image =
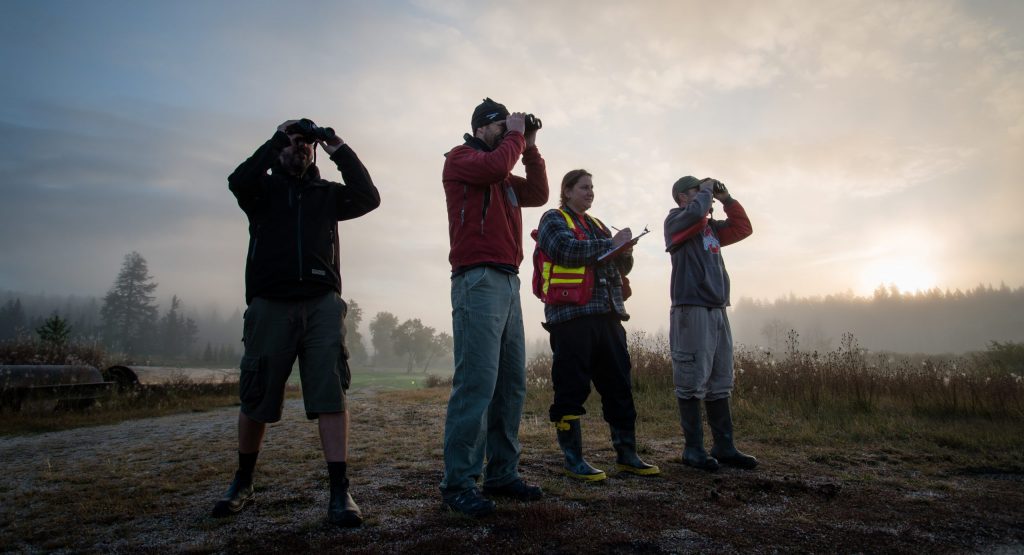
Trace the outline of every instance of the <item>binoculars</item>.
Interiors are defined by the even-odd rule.
[[[289,134],[301,134],[303,142],[310,143],[315,143],[321,141],[328,142],[336,138],[335,131],[330,127],[319,127],[311,120],[304,118],[287,127],[285,131]]]

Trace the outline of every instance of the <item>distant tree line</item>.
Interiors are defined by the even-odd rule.
[[[45,342],[69,342],[97,344],[136,363],[167,364],[194,364],[208,366],[236,366],[241,356],[242,312],[238,309],[223,317],[215,308],[201,313],[174,294],[163,310],[156,300],[157,283],[150,273],[145,258],[136,251],[126,255],[110,289],[100,300],[94,297],[31,295],[12,292],[0,292],[0,341],[22,338],[35,339]],[[408,373],[418,369],[424,372],[433,364],[449,361],[453,343],[451,335],[426,326],[418,318],[401,321],[389,312],[379,312],[369,324],[374,354],[369,353],[361,331],[364,311],[355,300],[349,299],[346,320],[346,343],[353,365],[383,368],[404,367]]]
[[[1002,283],[998,288],[983,284],[967,291],[934,289],[913,293],[900,291],[894,286],[877,288],[872,296],[863,297],[846,294],[803,298],[792,295],[770,302],[740,298],[730,316],[736,342],[782,352],[787,349],[787,341],[796,340],[800,349],[808,351],[828,351],[836,348],[844,333],[852,333],[862,346],[873,350],[909,353],[959,353],[984,350],[993,342],[1019,342],[1024,340],[1024,287],[1012,288]]]
[[[44,342],[70,342],[97,344],[132,361],[145,362],[155,359],[163,363],[196,359],[199,336],[199,326],[195,317],[186,314],[183,300],[175,294],[162,314],[154,293],[158,285],[150,274],[145,258],[136,251],[126,255],[112,286],[100,301],[93,297],[52,297],[37,295],[0,294],[0,340],[37,337]],[[237,352],[224,346],[208,344],[209,362],[223,363],[229,358],[237,362]]]

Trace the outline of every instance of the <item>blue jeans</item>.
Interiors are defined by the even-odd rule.
[[[477,267],[452,279],[451,299],[453,310],[454,354],[455,370],[451,395],[448,403],[444,437],[444,476],[440,486],[442,494],[447,497],[474,487],[483,470],[485,449],[487,461],[485,486],[502,486],[519,479],[518,463],[521,450],[518,434],[525,396],[525,342],[519,292],[520,282],[518,276],[487,267]]]

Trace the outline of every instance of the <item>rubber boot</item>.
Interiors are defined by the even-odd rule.
[[[584,460],[582,449],[582,436],[580,416],[576,415],[564,415],[560,421],[555,423],[557,439],[565,457],[564,470],[567,475],[572,478],[587,481],[597,481],[604,480],[608,477],[604,471],[593,467]]]
[[[685,465],[711,472],[718,470],[719,466],[718,461],[706,453],[703,444],[703,432],[699,399],[681,399],[677,397],[680,420],[685,440],[685,444],[682,456],[682,461]]]
[[[610,426],[612,443],[617,454],[616,467],[618,471],[643,476],[651,476],[660,474],[658,466],[649,464],[640,459],[636,451],[636,443],[635,430],[618,429],[614,426]]]
[[[756,458],[741,452],[734,447],[733,428],[729,399],[729,397],[712,401],[705,401],[705,406],[714,441],[711,453],[721,464],[744,469],[754,469],[758,463]]]

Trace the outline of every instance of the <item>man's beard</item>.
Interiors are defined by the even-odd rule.
[[[293,153],[288,155],[282,156],[282,166],[289,172],[295,175],[302,175],[311,164],[311,159],[303,155]]]

